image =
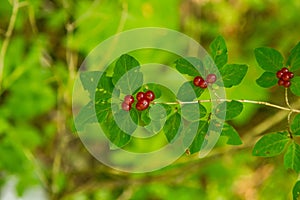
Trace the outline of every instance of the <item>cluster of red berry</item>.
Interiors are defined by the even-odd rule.
[[[278,84],[279,86],[283,86],[287,88],[290,87],[291,84],[290,79],[292,79],[294,76],[295,75],[291,72],[290,72],[288,68],[283,68],[277,72],[276,75],[279,80],[278,79]]]
[[[138,92],[136,96],[137,101],[136,105],[136,109],[140,111],[147,109],[149,107],[150,103],[151,102],[155,99],[155,95],[153,91],[149,90],[144,93],[145,92]],[[124,101],[122,103],[122,108],[124,111],[128,111],[131,110],[132,106],[132,105],[134,102],[134,97],[131,95],[127,95],[124,97]]]
[[[216,82],[217,78],[215,74],[208,74],[206,77],[206,79],[204,79],[200,76],[196,76],[193,81],[194,85],[196,86],[204,89],[208,87],[208,84],[212,84]]]

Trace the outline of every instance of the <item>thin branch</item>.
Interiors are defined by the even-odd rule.
[[[286,105],[290,108],[291,108],[288,97],[288,88],[285,88],[285,99]]]
[[[234,101],[236,101],[243,103],[255,104],[268,106],[269,107],[277,108],[277,109],[289,111],[295,113],[300,113],[300,110],[296,109],[294,109],[290,107],[289,108],[274,104],[267,102],[260,101],[248,100],[243,99],[239,100],[234,100]],[[159,104],[174,105],[181,104],[179,105],[194,104],[203,103],[220,102],[229,102],[233,101],[233,100],[230,99],[216,99],[214,100],[209,99],[205,100],[200,100],[184,102],[179,102],[181,101],[175,102],[169,102],[161,103],[163,102],[156,103],[154,104]]]
[[[5,39],[4,39],[0,53],[0,90],[2,89],[3,75],[5,59],[5,56],[10,42],[13,30],[14,29],[17,16],[19,8],[19,4],[18,0],[14,0],[12,3],[13,9],[12,8],[12,13],[7,30],[5,34]]]

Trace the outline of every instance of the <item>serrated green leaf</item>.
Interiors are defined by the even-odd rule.
[[[234,101],[234,100],[230,102],[223,102],[220,104],[218,104],[215,110],[215,113],[217,117],[221,118],[226,115],[225,120],[230,120],[236,117],[242,112],[243,108],[243,104],[237,101]]]
[[[290,138],[287,137],[287,136],[277,133],[272,133],[270,134],[264,135],[255,145],[253,149],[252,153],[254,156],[271,157],[276,156],[282,153],[287,143],[289,142]]]
[[[85,125],[89,123],[96,123],[97,121],[96,113],[95,111],[94,104],[91,100],[88,104],[83,107],[82,108],[79,112],[75,119],[75,122],[77,131],[81,131],[83,130]],[[101,113],[102,115],[106,113]],[[106,106],[108,105],[106,104],[105,104]]]
[[[204,89],[195,86],[192,81],[188,81],[190,82],[185,82],[179,89],[177,95],[177,99],[181,101],[192,101],[197,98],[201,96],[201,95],[204,91]]]
[[[262,87],[267,88],[274,86],[278,82],[278,78],[277,78],[275,73],[271,72],[264,72],[256,81],[257,84]]]
[[[293,94],[297,96],[300,96],[300,77],[298,76],[297,76],[292,79],[291,80],[291,84],[290,89]]]
[[[284,156],[284,165],[287,169],[291,169],[298,173],[300,172],[300,145],[296,144],[298,143],[293,142],[288,148],[287,151]]]
[[[300,134],[300,114],[296,115],[292,122],[290,127],[293,134],[294,135],[295,135],[299,136]]]
[[[222,36],[218,36],[218,37],[214,39],[210,45],[210,47],[211,53],[217,67],[220,69],[227,63],[228,57],[226,44],[224,38]]]
[[[199,70],[203,70],[203,63],[198,59],[193,57],[189,57],[187,58],[181,58],[175,61],[175,65],[177,70],[182,74],[186,74],[190,76],[198,76],[200,75],[199,71],[202,72]]]
[[[254,51],[255,57],[258,64],[261,68],[267,71],[272,72],[276,72],[282,68],[283,66],[283,62],[284,60],[282,55],[276,50],[272,48],[264,47],[260,47],[262,48],[256,48]]]
[[[228,137],[227,144],[232,145],[241,145],[242,143],[242,141],[237,131],[230,125],[226,123],[223,126],[221,134],[221,136],[225,136]]]
[[[228,64],[221,68],[220,73],[221,74],[224,86],[224,87],[229,88],[233,86],[239,85],[247,73],[248,67],[247,65],[237,64]]]
[[[299,69],[300,69],[300,41],[292,50],[288,58],[287,65],[290,66],[290,71],[295,71]]]
[[[300,181],[297,181],[293,188],[293,200],[299,200],[300,196]]]
[[[167,139],[169,143],[173,142],[176,137],[178,137],[178,135],[181,131],[182,127],[181,118],[180,114],[176,113],[169,117],[165,123],[164,128],[163,126],[163,131],[166,136]]]
[[[208,125],[207,121],[201,121],[194,122],[189,125],[186,129],[184,137],[184,143],[187,145],[191,140],[193,141],[189,148],[190,153],[193,154],[200,151],[200,150],[205,139],[205,136],[208,130]],[[197,130],[196,136],[195,134],[190,132],[195,130]],[[193,136],[194,136],[194,138],[190,138]]]
[[[115,85],[116,85],[120,78],[128,72],[133,69],[137,70],[138,72],[140,64],[139,63],[136,59],[131,56],[127,54],[123,54],[117,61],[114,70],[113,80],[112,80]]]
[[[189,121],[195,121],[199,120],[204,117],[205,117],[207,113],[206,109],[203,105],[199,104],[186,104],[181,107],[181,113],[182,117]]]
[[[95,93],[98,83],[100,77],[102,76],[103,72],[99,71],[88,71],[86,72],[81,72],[80,75],[80,79],[84,89],[88,91],[91,99],[92,100],[94,99]]]

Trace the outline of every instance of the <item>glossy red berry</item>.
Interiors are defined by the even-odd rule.
[[[155,95],[153,91],[149,90],[144,94],[146,95],[144,95],[147,100],[149,101],[153,101],[155,99]]]
[[[196,76],[193,81],[193,84],[198,87],[200,87],[200,81],[204,80],[203,79],[202,77],[198,76]]]
[[[288,74],[290,79],[292,79],[294,76],[295,75],[291,72],[287,72],[287,74]]]
[[[290,80],[289,73],[290,72],[285,72],[285,74],[284,72],[281,78],[281,79],[285,81],[289,81]]]
[[[284,81],[281,79],[278,80],[278,85],[281,86],[283,86],[285,82],[286,81]]]
[[[287,88],[290,87],[291,83],[290,81],[285,81],[283,85],[286,89]]]
[[[134,102],[134,97],[131,95],[126,95],[124,98],[124,102],[129,105],[133,104]]]
[[[141,101],[143,98],[144,100],[145,94],[144,92],[138,92],[136,96],[136,99],[139,101]]]
[[[147,99],[143,99],[139,101],[136,103],[136,109],[140,111],[147,109],[149,106],[149,101]]]
[[[206,82],[211,84],[216,82],[217,78],[215,74],[208,74],[206,78]]]
[[[125,111],[127,111],[131,110],[131,104],[127,104],[124,100],[122,103],[122,109]]]
[[[289,69],[285,67],[281,69],[281,73],[282,72],[284,73],[289,72]]]
[[[208,86],[206,81],[202,79],[199,84],[199,87],[204,89],[208,87],[206,86]]]
[[[278,79],[279,77],[279,79],[283,77],[281,76],[285,73],[281,71],[281,70],[277,72],[276,75]]]

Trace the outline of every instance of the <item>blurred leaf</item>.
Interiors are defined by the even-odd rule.
[[[295,135],[299,136],[300,134],[300,114],[297,114],[293,120],[290,127],[293,134],[294,135]]]
[[[298,76],[297,76],[292,79],[291,80],[291,84],[290,89],[293,94],[297,96],[300,96],[300,77]]]
[[[177,70],[182,74],[186,74],[193,77],[198,76],[200,75],[199,71],[203,68],[203,64],[199,59],[192,57],[188,57],[190,58],[181,58],[175,61],[176,67]]]
[[[287,65],[290,66],[290,71],[295,71],[299,69],[300,69],[300,42],[292,49],[287,61]]]
[[[227,50],[226,44],[224,38],[222,36],[218,36],[218,37],[214,39],[210,45],[210,48],[213,59],[215,62],[216,66],[220,69],[226,64],[228,59]]]
[[[181,113],[182,117],[189,121],[195,121],[199,120],[204,117],[205,117],[207,113],[206,109],[203,105],[199,104],[186,104],[181,107]]]
[[[284,60],[281,54],[277,50],[270,48],[266,47],[262,47],[260,48],[256,48],[254,51],[254,55],[255,53],[256,60],[259,66],[263,69],[270,72],[276,72],[282,68],[283,66],[283,62]]]
[[[286,145],[290,140],[287,136],[279,133],[272,133],[270,134],[264,135],[255,145],[253,149],[252,153],[254,156],[271,157],[276,156],[282,153]]]
[[[248,67],[247,65],[237,64],[228,64],[221,68],[220,73],[221,74],[224,85],[224,87],[229,88],[233,86],[239,85],[247,73]]]
[[[243,108],[243,104],[237,101],[234,101],[234,100],[230,102],[223,102],[220,104],[218,104],[215,110],[215,113],[217,117],[221,119],[224,115],[225,117],[226,115],[225,120],[230,120],[236,117],[242,112]]]
[[[299,200],[300,194],[300,181],[297,181],[293,188],[293,200]]]
[[[262,87],[267,88],[268,88],[277,84],[278,80],[278,78],[277,78],[275,73],[269,72],[264,72],[256,81],[257,84]]]
[[[181,118],[180,114],[176,113],[172,115],[167,119],[167,120],[163,128],[164,133],[169,143],[173,142],[176,137],[178,137],[178,134],[180,134],[182,127]]]
[[[287,151],[284,156],[284,165],[287,169],[291,169],[298,173],[300,172],[300,145],[296,144],[298,143],[292,142],[294,143],[290,144],[287,150]]]
[[[228,137],[227,144],[232,145],[241,145],[242,143],[242,141],[237,131],[230,125],[226,123],[224,123],[223,128],[221,134],[221,136],[225,136]]]
[[[188,81],[190,82],[185,82],[179,89],[177,95],[178,100],[183,101],[192,101],[197,98],[201,96],[201,95],[204,91],[204,89],[195,86],[192,81]]]

